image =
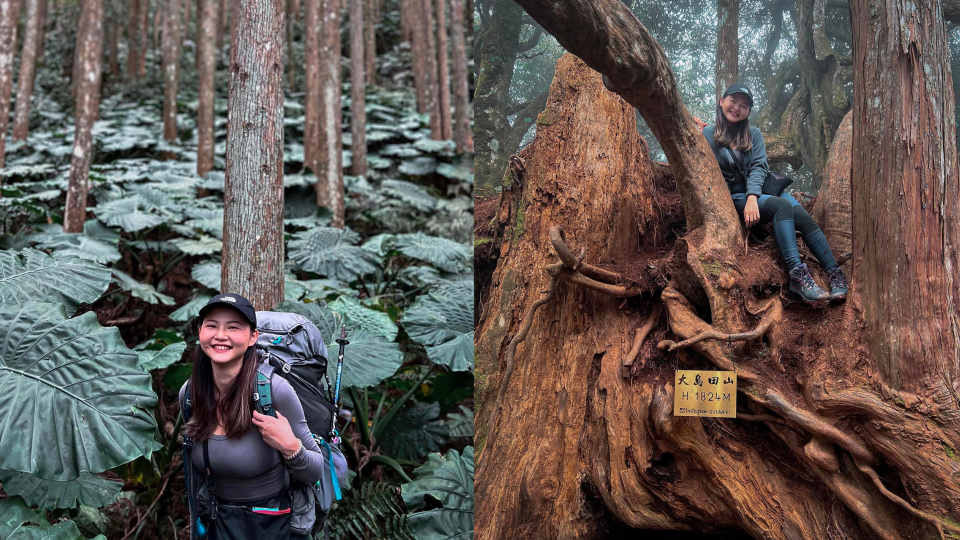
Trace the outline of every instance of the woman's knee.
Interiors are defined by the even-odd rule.
[[[806,235],[820,229],[807,211],[800,205],[792,207],[793,217],[796,228],[801,234]]]
[[[777,222],[787,219],[794,219],[794,216],[792,208],[789,202],[779,197],[771,197],[764,201],[763,207],[764,211],[772,213],[772,221]]]

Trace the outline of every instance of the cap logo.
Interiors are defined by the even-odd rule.
[[[235,303],[238,301],[236,299],[232,297],[227,296],[220,299],[223,301],[227,301]]]

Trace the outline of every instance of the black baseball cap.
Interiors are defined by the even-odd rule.
[[[251,324],[255,329],[257,325],[256,311],[248,299],[236,294],[227,293],[223,294],[219,294],[210,299],[200,310],[199,315],[201,322],[205,314],[211,310],[218,307],[230,307],[240,312]]]
[[[739,83],[734,84],[730,85],[721,97],[725,97],[731,94],[737,93],[741,93],[747,96],[749,103],[752,108],[753,104],[753,100],[752,93],[748,87],[744,85]]]

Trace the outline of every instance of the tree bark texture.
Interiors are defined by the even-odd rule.
[[[37,52],[36,54],[37,62],[42,63],[44,59],[45,49],[46,26],[48,21],[48,9],[47,0],[40,0],[39,29],[37,36]]]
[[[138,74],[139,56],[139,38],[140,18],[139,11],[142,0],[130,0],[127,5],[129,21],[127,27],[127,45],[128,51],[126,72],[128,79],[136,78]]]
[[[119,54],[119,44],[121,29],[121,23],[114,19],[108,25],[107,31],[109,35],[108,44],[108,70],[110,74],[110,80],[112,81],[119,77],[120,73]]]
[[[164,78],[163,136],[165,140],[173,141],[178,139],[178,134],[176,117],[177,113],[177,97],[179,82],[180,38],[180,17],[179,0],[167,0],[164,10],[162,48],[162,63]]]
[[[237,31],[231,47],[231,59],[227,140],[222,276],[223,292],[233,292],[245,296],[260,310],[269,310],[283,300],[283,194],[283,76],[284,0],[239,0],[237,11]]]
[[[0,170],[5,164],[5,152],[6,132],[9,115],[10,98],[12,90],[14,57],[16,45],[17,24],[21,7],[21,0],[0,0]]]
[[[137,68],[139,78],[145,77],[146,73],[146,56],[148,44],[147,40],[148,34],[148,19],[150,11],[151,0],[140,0],[140,4],[138,14],[140,18],[139,25],[139,30],[137,34],[138,41],[137,52],[139,56]],[[155,30],[160,26],[157,22],[163,12],[158,3],[165,0],[157,0],[158,6],[154,16]],[[154,37],[154,44],[156,47],[156,31]]]
[[[510,160],[494,221],[495,264],[476,337],[477,538],[601,538],[634,536],[638,529],[719,531],[740,530],[758,539],[913,539],[959,534],[960,417],[953,381],[957,379],[955,249],[958,186],[952,112],[942,23],[921,8],[911,12],[893,2],[870,15],[867,7],[854,8],[854,20],[877,25],[856,31],[857,65],[878,66],[858,89],[852,129],[854,291],[848,303],[814,309],[786,294],[787,276],[773,242],[754,242],[727,228],[732,209],[712,156],[675,95],[676,86],[659,46],[619,0],[573,0],[559,5],[550,1],[520,0],[527,12],[579,60],[562,57],[532,144]],[[717,369],[738,372],[737,419],[673,417],[674,369]],[[637,107],[668,155],[670,171],[650,166],[627,103]],[[887,350],[872,350],[881,332]],[[930,354],[910,347],[929,343]],[[896,129],[879,124],[892,117]]]
[[[865,66],[854,75],[852,187],[854,272],[864,309],[866,342],[879,373],[892,388],[909,392],[955,415],[958,410],[960,378],[960,323],[958,319],[960,223],[957,219],[958,197],[958,175],[953,92],[944,22],[935,5],[916,5],[890,0],[878,3],[852,2],[855,65]],[[949,481],[954,504],[960,507],[960,486]]]
[[[475,159],[474,163],[476,179],[502,178],[509,156],[517,149],[509,147],[503,137],[510,127],[506,112],[510,99],[509,93],[520,36],[522,11],[518,4],[511,0],[493,0],[491,24],[478,46],[475,73],[477,78],[474,100],[475,110],[484,112],[475,115],[474,122]]]
[[[450,98],[450,72],[447,59],[447,45],[446,4],[445,0],[436,0],[435,5],[436,12],[438,81],[438,88],[439,92],[438,101],[441,131],[440,138],[444,140],[452,139],[452,128]]]
[[[341,63],[341,54],[339,0],[321,0],[321,15],[323,19],[320,43],[321,50],[320,73],[320,99],[317,152],[317,168],[315,172],[317,180],[315,187],[318,206],[330,208],[333,213],[331,227],[344,228],[344,191],[342,158]]]
[[[835,254],[842,254],[852,251],[851,175],[851,155],[853,111],[847,113],[834,136],[823,177],[823,182],[812,211],[811,215],[822,230]],[[842,266],[849,279],[852,277],[853,262],[847,262]]]
[[[433,0],[419,0],[421,4],[421,12],[422,17],[420,21],[425,37],[425,64],[426,76],[424,82],[426,89],[424,97],[426,111],[429,115],[429,123],[432,139],[442,139],[441,119],[440,115],[438,69],[436,38],[434,31]]]
[[[379,22],[377,0],[362,0],[364,4],[364,44],[365,66],[365,73],[369,84],[373,85],[377,85],[377,80],[376,59],[377,55],[376,46],[376,26]]]
[[[287,9],[286,28],[286,55],[285,55],[287,70],[287,83],[291,92],[295,92],[295,72],[296,68],[294,60],[294,39],[296,16],[294,11],[299,5],[293,0],[288,0],[286,8]]]
[[[201,10],[199,14],[199,21],[200,31],[197,46],[199,65],[198,139],[197,174],[203,176],[214,167],[215,127],[215,81],[217,50],[216,36],[218,8],[219,0],[201,0]]]
[[[364,41],[364,2],[360,1],[350,2],[350,48],[351,90],[351,106],[352,162],[350,170],[352,175],[367,175],[367,148],[365,132],[366,125],[365,106],[365,72]]]
[[[718,100],[728,86],[738,81],[739,24],[740,0],[718,0],[718,24],[716,70],[716,95]]]
[[[86,214],[86,207],[88,176],[94,148],[91,130],[98,117],[99,109],[101,78],[101,66],[103,39],[103,0],[84,0],[81,10],[77,48],[79,52],[80,71],[76,86],[77,94],[75,119],[74,142],[71,158],[64,216],[64,231],[71,233],[82,233]]]
[[[322,29],[322,21],[320,15],[320,0],[305,0],[305,110],[304,133],[304,166],[317,174],[317,157],[319,149],[319,133],[320,83],[320,65],[319,42]]]
[[[230,0],[221,0],[218,13],[218,21],[216,43],[218,55],[223,46],[224,38],[226,33],[227,25],[231,10],[229,6]]]
[[[411,38],[412,64],[418,111],[421,115],[428,112],[427,101],[427,59],[426,34],[423,22],[423,0],[404,0],[407,7],[407,19],[411,27]]]
[[[29,130],[30,99],[32,95],[37,63],[37,47],[39,40],[38,36],[41,32],[40,21],[40,0],[26,0],[25,9],[24,31],[20,70],[18,81],[18,89],[15,108],[15,115],[13,130],[13,140],[26,140]]]
[[[411,52],[414,42],[414,25],[412,21],[412,16],[411,12],[413,3],[412,0],[400,0],[399,4],[402,41],[406,41],[411,47]],[[412,55],[411,61],[415,63],[418,60]]]
[[[450,7],[451,19],[450,23],[452,71],[452,83],[454,108],[454,135],[456,142],[457,153],[473,152],[473,139],[470,127],[470,112],[468,94],[468,75],[463,30],[463,5],[461,0],[450,0]]]

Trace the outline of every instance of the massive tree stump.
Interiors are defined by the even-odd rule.
[[[637,134],[633,107],[605,87],[600,75],[569,54],[559,61],[546,108],[539,117],[536,138],[507,168],[498,210],[492,224],[497,265],[484,291],[476,344],[478,468],[476,530],[479,538],[612,538],[636,529],[715,531],[741,530],[758,539],[928,538],[960,533],[958,436],[955,411],[933,407],[922,399],[884,386],[860,345],[861,317],[853,303],[813,309],[784,293],[786,277],[772,237],[753,239],[733,250],[704,232],[704,226],[688,231],[680,195],[670,173],[650,163],[645,141]],[[738,419],[673,417],[674,370],[679,369],[736,369],[739,378]]]

